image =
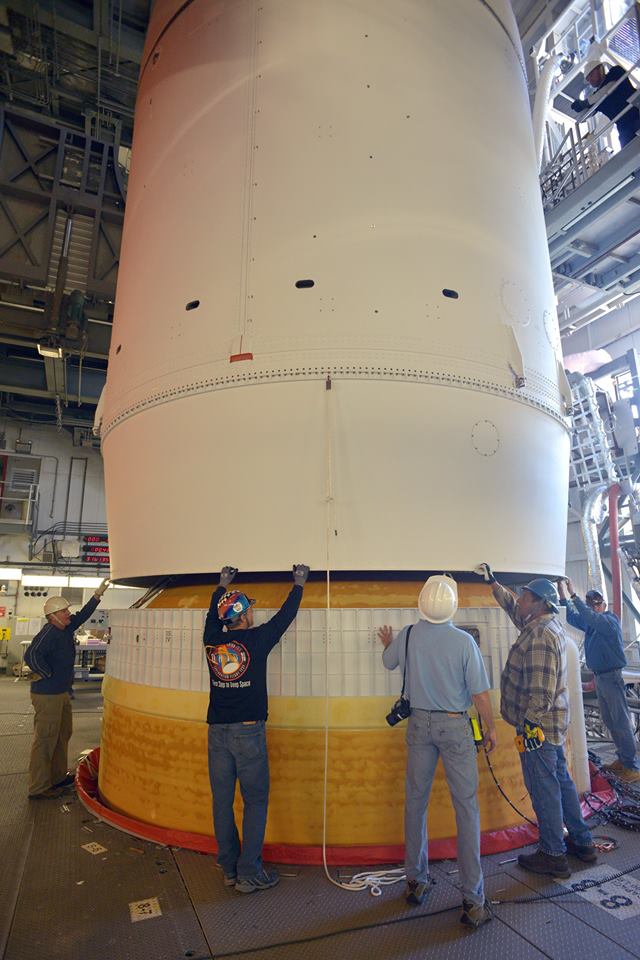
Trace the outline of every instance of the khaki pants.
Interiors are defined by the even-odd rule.
[[[31,750],[29,773],[29,795],[33,796],[41,793],[64,779],[68,771],[68,743],[72,733],[72,713],[69,693],[44,695],[31,693],[31,700],[35,711],[34,724],[34,737]]]

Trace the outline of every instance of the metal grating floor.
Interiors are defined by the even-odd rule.
[[[30,803],[26,795],[24,775],[5,775],[0,776],[0,854],[2,866],[0,873],[0,957],[4,954],[22,875],[30,845],[32,825],[29,808]],[[0,754],[3,748],[0,740]]]
[[[334,955],[355,960],[416,960],[428,955],[431,960],[495,960],[496,956],[521,960],[577,960],[587,954],[594,960],[640,959],[640,835],[606,825],[595,832],[618,838],[619,849],[603,856],[596,868],[576,862],[568,886],[520,871],[511,852],[483,858],[487,892],[492,899],[550,896],[530,903],[495,905],[493,922],[473,933],[459,925],[460,902],[455,861],[433,864],[434,886],[429,900],[422,908],[407,908],[401,884],[385,888],[381,897],[343,891],[331,885],[317,867],[282,867],[282,882],[272,890],[246,897],[226,889],[211,857],[142,842],[94,820],[71,793],[57,801],[27,801],[26,782],[31,726],[28,686],[0,677],[0,948],[2,960],[178,960],[229,960],[326,960]],[[102,702],[95,687],[76,687],[72,756],[99,741]],[[616,871],[630,869],[617,893],[583,883],[605,864]],[[93,855],[82,846],[98,843],[106,849]],[[147,915],[156,900],[159,916]]]

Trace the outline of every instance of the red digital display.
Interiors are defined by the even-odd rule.
[[[85,543],[108,543],[108,537],[105,535],[86,535],[82,538]]]

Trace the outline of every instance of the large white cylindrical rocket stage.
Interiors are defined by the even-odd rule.
[[[366,0],[356,5],[334,0],[161,1],[155,5],[142,69],[108,379],[101,415],[113,578],[125,583],[152,584],[168,576],[191,579],[234,562],[248,578],[276,576],[300,560],[345,582],[376,584],[364,607],[414,608],[413,587],[395,604],[393,578],[415,581],[430,570],[466,574],[482,559],[519,576],[564,572],[569,443],[565,413],[569,396],[562,363],[522,54],[508,0]],[[122,620],[117,670],[107,687],[101,782],[104,797],[126,811],[134,780],[122,758],[138,730],[136,716],[164,723],[162,687],[196,696],[199,680],[160,682],[152,670],[128,674],[123,664],[142,636]],[[375,731],[377,757],[386,742],[401,777],[403,748],[385,727],[386,689],[372,679],[361,696],[379,701],[358,721],[358,689],[342,687],[331,703],[349,699],[348,725],[353,743]],[[318,727],[317,702],[332,685],[300,690],[292,742],[301,750],[300,729]],[[205,769],[204,718],[189,701],[172,701],[168,720],[190,724],[201,770]],[[171,778],[161,760],[144,774],[160,795]],[[349,617],[326,625],[324,637],[349,644]],[[166,597],[162,608],[206,605],[203,595]],[[496,642],[488,625],[479,636],[486,659]],[[296,834],[318,843],[318,819]],[[342,603],[357,619],[359,586]],[[287,727],[277,703],[281,691],[272,691],[272,709]],[[384,842],[377,836],[354,836],[352,843]],[[278,740],[286,770],[286,740]],[[175,814],[150,815],[157,823]]]

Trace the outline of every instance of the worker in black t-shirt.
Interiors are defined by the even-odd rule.
[[[597,109],[612,120],[624,109],[635,90],[628,78],[621,80],[625,75],[624,69],[618,65],[605,70],[605,66],[600,61],[590,61],[585,65],[584,77],[594,90],[593,101],[577,99],[571,105],[573,111],[580,113],[597,105]],[[625,146],[633,139],[640,128],[640,112],[636,106],[630,106],[616,121],[621,148]],[[607,88],[612,85],[616,87],[607,95]]]
[[[265,728],[268,706],[266,670],[268,655],[296,617],[309,571],[309,566],[298,564],[293,567],[294,586],[277,614],[264,624],[254,627],[253,612],[254,600],[239,591],[227,591],[238,569],[226,566],[222,569],[219,584],[212,596],[203,638],[210,678],[210,699],[207,717],[209,774],[213,798],[214,831],[218,847],[217,863],[223,869],[224,883],[243,893],[251,893],[274,886],[280,880],[277,870],[265,870],[262,861],[262,849],[266,824],[269,789],[269,770]],[[234,817],[233,804],[238,779],[244,803],[242,848]]]

